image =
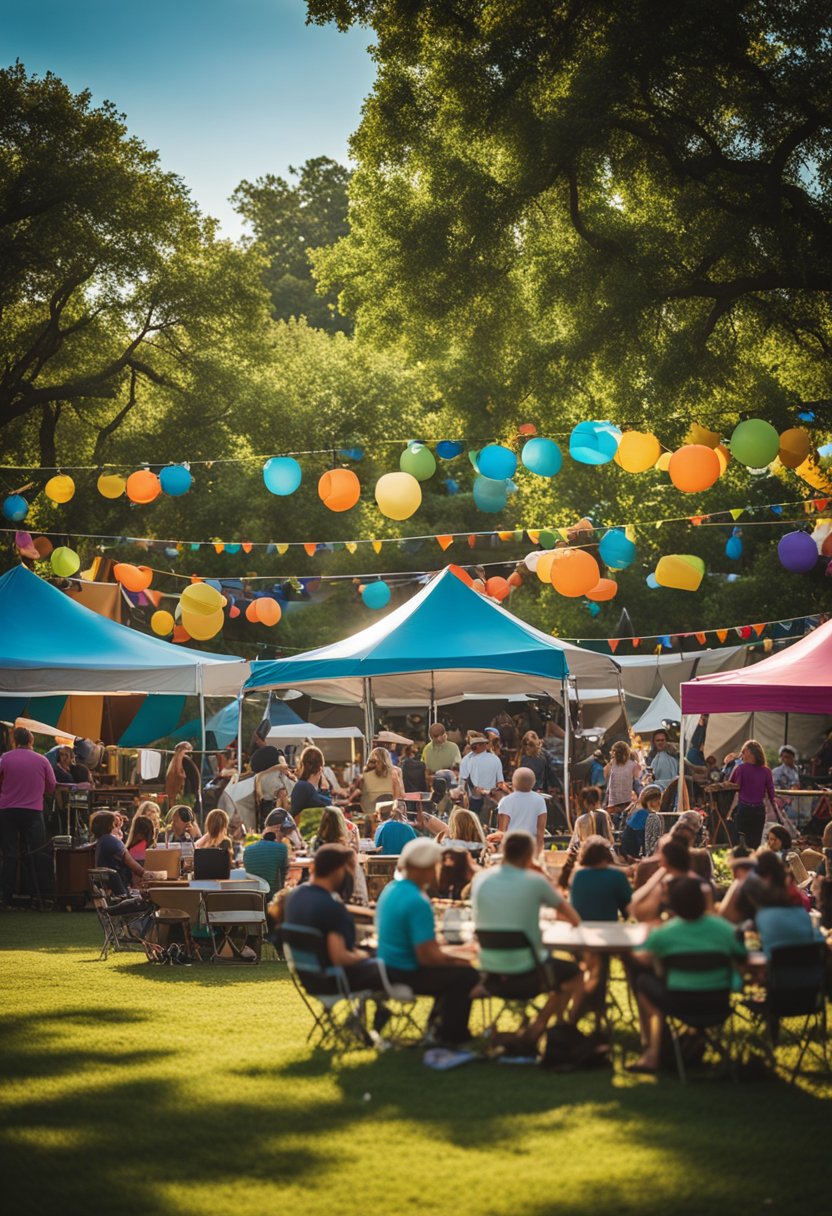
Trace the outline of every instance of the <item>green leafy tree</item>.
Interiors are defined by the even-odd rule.
[[[351,332],[352,325],[338,311],[334,293],[319,295],[310,262],[310,251],[333,244],[348,233],[347,219],[349,170],[326,156],[306,160],[300,169],[289,168],[295,184],[270,174],[253,182],[242,181],[231,197],[236,209],[251,229],[250,243],[261,250],[267,262],[264,279],[272,300],[272,314],[276,320],[305,316],[311,325],[332,332]]]

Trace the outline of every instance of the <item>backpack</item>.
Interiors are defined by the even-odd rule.
[[[611,1063],[609,1042],[599,1033],[585,1034],[571,1023],[559,1022],[547,1031],[544,1054],[540,1061],[541,1067],[562,1071],[571,1071],[607,1066]]]

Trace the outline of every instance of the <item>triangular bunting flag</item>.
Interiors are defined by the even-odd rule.
[[[723,644],[726,640],[728,635],[728,629],[718,629],[715,631],[718,639]]]
[[[358,547],[355,541],[346,541],[345,546],[346,550],[351,554],[355,554]]]
[[[754,624],[752,627],[757,637],[760,637],[766,627],[764,623]]]
[[[706,641],[706,634],[703,632],[698,632],[694,635],[696,640],[700,645],[704,645]]]
[[[446,551],[452,544],[454,539],[452,535],[439,535],[435,538],[443,551]]]
[[[813,504],[811,500],[804,501],[804,513],[808,515],[812,512],[813,508]]]
[[[564,541],[569,542],[569,530],[565,528],[558,528],[558,533]]]
[[[216,553],[219,554],[223,553],[225,547],[223,542],[214,542],[214,548]]]
[[[289,543],[279,543],[276,545],[277,553],[280,555],[285,555],[289,548]]]
[[[619,643],[619,639],[612,638],[608,640],[608,644],[612,653],[615,654],[617,650]]]
[[[253,546],[251,542],[242,542],[241,547],[243,552],[247,554],[251,553]]]
[[[821,498],[813,500],[814,504],[817,511],[821,511],[825,510],[828,505],[830,500],[827,498]]]
[[[700,526],[705,519],[709,518],[706,516],[691,516],[689,522],[694,526]]]
[[[382,542],[378,540],[372,540],[372,547],[375,553],[378,554],[381,552]]]
[[[540,530],[527,530],[527,535],[530,541],[534,544],[538,544],[539,542]]]
[[[306,542],[303,546],[306,552],[309,556],[313,556],[317,549],[317,542]]]
[[[632,644],[634,649],[639,647],[641,639],[639,638],[631,638]]]
[[[741,508],[734,508],[736,509],[731,509],[729,513],[734,521],[738,520],[742,515],[745,509]]]
[[[470,534],[468,537],[467,541],[469,548],[473,549],[476,547],[477,539],[476,535]]]

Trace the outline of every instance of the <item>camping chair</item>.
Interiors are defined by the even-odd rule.
[[[549,978],[538,960],[533,946],[525,933],[519,930],[497,930],[477,929],[477,938],[481,948],[521,952],[532,961],[540,983],[540,993],[532,996],[516,996],[513,990],[518,978],[517,974],[482,972],[482,984],[488,994],[484,1007],[484,1023],[483,1033],[489,1037],[497,1033],[500,1020],[507,1011],[520,1023],[514,1027],[517,1034],[521,1033],[529,1023],[529,1007],[540,1012],[535,1002],[540,994],[548,996],[550,992]],[[498,1003],[495,1015],[492,1006],[492,1000]]]
[[[323,933],[315,929],[286,922],[281,926],[282,943],[291,976],[296,989],[313,1019],[306,1041],[315,1047],[345,1050],[355,1046],[369,1046],[371,1040],[364,1021],[365,1002],[371,995],[369,991],[356,992],[351,989],[344,968],[330,964]]]
[[[734,1076],[732,1046],[733,1041],[732,1006],[731,1000],[733,988],[734,968],[731,959],[718,951],[671,954],[662,960],[665,975],[669,976],[673,971],[690,973],[721,972],[721,982],[714,989],[702,990],[723,999],[716,1001],[713,1012],[683,1011],[665,1015],[665,1023],[671,1036],[679,1079],[684,1084],[686,1079],[681,1039],[685,1029],[695,1030],[706,1046],[710,1047]],[[676,995],[682,1000],[685,993],[676,991]],[[729,1023],[727,1037],[724,1030],[726,1022]]]
[[[143,936],[150,917],[145,901],[132,898],[114,897],[109,893],[113,878],[117,878],[116,872],[109,868],[89,868],[88,875],[89,887],[93,905],[104,933],[104,939],[98,961],[106,959],[111,949],[115,952],[130,950],[144,950]]]
[[[256,891],[204,891],[202,895],[206,924],[210,934],[212,952],[210,962],[256,963],[260,961],[262,942],[267,926],[263,895]]]
[[[799,1049],[796,1063],[791,1071],[790,1080],[795,1081],[807,1053],[820,1061],[827,1075],[830,1065],[827,1044],[827,1023],[825,993],[826,944],[822,941],[793,946],[774,948],[767,963],[764,995],[745,998],[741,1005],[748,1013],[754,1026],[763,1031],[762,1040],[767,1060],[772,1068],[776,1068],[776,1048],[788,1037],[789,1045]],[[786,1024],[793,1019],[802,1019],[799,1028],[794,1029]]]

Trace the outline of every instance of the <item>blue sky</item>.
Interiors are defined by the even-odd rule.
[[[303,0],[93,0],[0,0],[0,61],[5,67],[19,58],[30,72],[52,71],[76,91],[89,87],[96,101],[111,100],[126,115],[130,131],[160,153],[164,167],[182,176],[202,209],[220,219],[223,232],[236,237],[242,229],[227,199],[238,182],[272,172],[286,175],[289,164],[297,166],[310,157],[323,154],[346,162],[349,135],[359,122],[362,101],[371,88],[374,72],[367,48],[373,38],[366,30],[341,34],[333,27],[306,26]]]

